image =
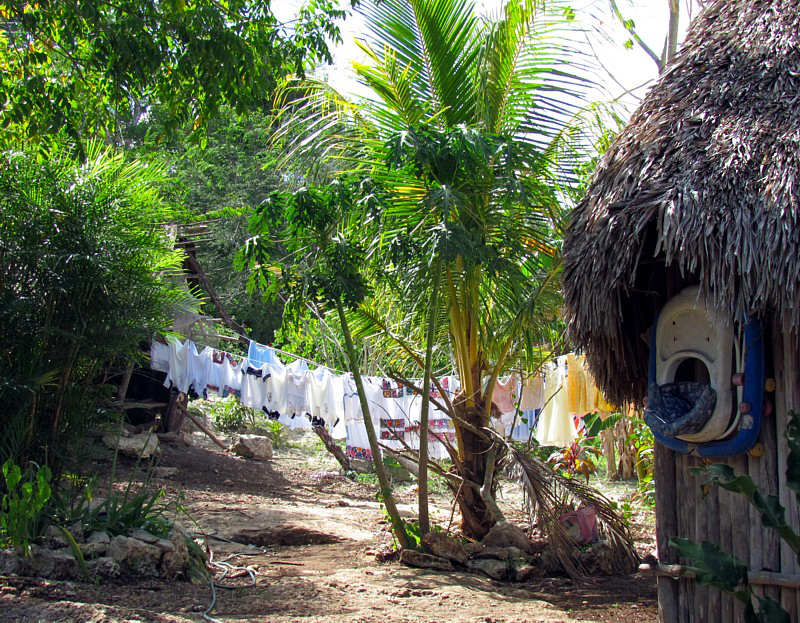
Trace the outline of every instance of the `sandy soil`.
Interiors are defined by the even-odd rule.
[[[545,577],[522,584],[497,582],[486,577],[464,572],[447,573],[409,568],[395,561],[381,562],[382,554],[390,549],[391,539],[372,485],[355,483],[338,475],[329,458],[293,450],[278,451],[274,461],[259,463],[227,455],[195,434],[196,446],[165,444],[161,465],[180,468],[177,476],[156,482],[172,495],[181,495],[189,516],[180,520],[192,530],[205,535],[214,560],[253,571],[255,587],[246,571],[231,571],[218,582],[232,588],[218,589],[211,618],[222,622],[318,623],[500,623],[602,621],[634,623],[657,621],[655,581],[641,576],[602,578],[591,584],[576,584],[566,578]],[[152,580],[123,581],[99,586],[13,577],[0,577],[0,623],[70,622],[199,622],[212,600],[209,584]],[[642,524],[633,526],[643,554],[652,547],[651,529]],[[435,521],[447,525],[451,511],[446,496],[436,500]],[[511,515],[521,510],[519,498],[509,486],[503,502]],[[413,515],[413,491],[400,496],[403,513]]]

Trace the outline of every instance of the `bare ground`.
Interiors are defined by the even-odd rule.
[[[228,623],[245,621],[277,623],[496,623],[606,621],[640,623],[657,621],[655,580],[640,576],[601,578],[590,584],[577,584],[566,578],[544,577],[523,584],[498,582],[483,576],[459,571],[449,573],[409,568],[397,562],[379,562],[382,553],[390,549],[391,539],[372,485],[356,483],[337,475],[329,459],[294,450],[278,451],[274,461],[260,463],[226,455],[196,434],[196,446],[165,445],[161,465],[180,468],[178,476],[156,482],[172,495],[180,495],[191,519],[181,519],[192,530],[205,535],[214,560],[238,566],[223,579],[218,568],[218,581],[233,588],[218,589],[211,618]],[[212,601],[209,584],[148,579],[97,585],[0,576],[0,623],[77,622],[199,622]],[[651,549],[653,537],[647,523],[634,523],[634,533],[643,555]],[[439,497],[433,515],[436,522],[447,526],[452,511],[445,496]],[[511,517],[522,509],[518,497],[510,486],[503,501]],[[412,516],[413,492],[408,489],[400,498],[402,511]],[[255,587],[244,570],[246,566],[254,573]]]

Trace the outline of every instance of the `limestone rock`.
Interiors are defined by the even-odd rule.
[[[509,550],[510,548],[497,547],[493,546],[484,547],[484,548],[472,556],[473,559],[487,559],[506,560],[511,557]]]
[[[527,563],[523,561],[522,564],[516,565],[517,560],[521,560],[522,559],[517,559],[512,562],[512,568],[511,575],[514,580],[518,582],[525,582],[537,577],[541,577],[545,574],[542,570],[535,566]]]
[[[141,529],[137,529],[130,533],[129,536],[130,538],[134,538],[148,544],[155,545],[159,541],[159,537],[156,536],[146,531]]]
[[[374,469],[372,460],[358,459],[350,458],[350,464],[353,471],[358,474],[364,474],[373,473]]]
[[[534,560],[534,557],[516,547],[513,546],[505,548],[509,555],[509,559],[522,559],[531,564]]]
[[[190,559],[187,543],[188,535],[180,524],[175,523],[171,531],[169,541],[172,547],[172,551],[167,551],[163,556],[161,566],[161,575],[168,579],[183,577],[187,575]]]
[[[447,559],[432,555],[423,553],[408,549],[403,549],[400,556],[401,561],[410,566],[448,571],[453,571],[452,563]]]
[[[257,435],[234,435],[231,447],[231,451],[245,458],[257,460],[270,460],[273,456],[273,452],[271,438]]]
[[[0,551],[0,575],[4,575],[17,574],[19,567],[19,559],[13,548],[2,548]]]
[[[68,548],[57,550],[51,550],[43,548],[34,548],[32,557],[20,562],[20,571],[27,574],[46,578],[64,580],[82,578],[77,561]]]
[[[469,542],[463,546],[469,557],[471,557],[480,552],[486,547],[481,542]]]
[[[59,527],[50,525],[46,530],[44,535],[47,540],[47,544],[52,547],[56,547],[57,548],[69,545],[69,541]]]
[[[90,560],[86,562],[87,568],[91,576],[103,578],[117,578],[120,574],[120,566],[114,558],[108,557],[101,557],[94,560]]]
[[[87,539],[87,543],[101,543],[106,545],[110,544],[111,539],[107,532],[103,531],[96,531],[91,533]]]
[[[433,555],[453,561],[463,565],[469,557],[462,544],[455,539],[440,532],[429,532],[423,537],[422,542],[424,546],[428,548]]]
[[[119,563],[122,570],[146,576],[158,576],[157,569],[161,556],[161,551],[158,547],[143,542],[137,539],[123,536],[116,536],[111,540],[108,551],[109,556]]]
[[[506,548],[511,546],[516,547],[526,553],[531,552],[531,546],[526,534],[517,526],[507,521],[501,521],[494,525],[482,541],[484,545]]]
[[[508,564],[504,561],[493,559],[479,559],[467,561],[466,566],[471,570],[481,572],[493,579],[497,580],[501,580],[505,579],[508,573]]]
[[[103,556],[108,550],[108,543],[96,542],[94,543],[80,543],[79,546],[84,559],[88,560]]]
[[[172,467],[156,467],[154,470],[154,477],[164,479],[171,478],[177,475],[179,471],[178,468]]]
[[[155,434],[147,433],[142,433],[126,437],[118,436],[114,434],[105,435],[102,442],[107,446],[113,449],[118,449],[121,454],[136,458],[140,457],[146,459],[152,456],[160,454],[160,447],[158,439]]]

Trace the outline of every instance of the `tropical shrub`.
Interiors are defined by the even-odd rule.
[[[0,545],[11,545],[22,554],[29,556],[32,542],[41,535],[44,525],[44,509],[50,499],[52,490],[50,484],[52,474],[48,466],[36,467],[35,471],[32,464],[24,471],[12,461],[8,460],[3,464],[2,471],[7,492],[3,496],[0,505]]]
[[[188,304],[187,294],[169,277],[181,266],[163,225],[172,213],[160,199],[158,186],[165,172],[157,166],[125,161],[122,156],[98,145],[87,145],[88,161],[78,166],[68,144],[63,144],[44,161],[33,152],[25,150],[0,154],[0,285],[0,358],[3,362],[3,377],[0,381],[0,404],[4,404],[4,424],[0,429],[0,460],[12,459],[23,466],[32,460],[52,466],[55,479],[65,461],[76,462],[85,431],[105,420],[112,409],[114,390],[109,383],[141,350],[154,332],[170,326],[174,312]]]

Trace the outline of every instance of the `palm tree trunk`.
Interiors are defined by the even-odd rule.
[[[353,373],[361,406],[368,439],[379,484],[380,493],[390,519],[395,536],[401,548],[408,549],[410,543],[401,518],[393,498],[391,488],[381,458],[381,452],[371,417],[369,407],[364,390],[363,382],[352,337],[341,300],[335,301],[345,340],[346,349],[351,371]]]
[[[442,260],[440,255],[436,263],[426,338],[426,350],[424,370],[420,430],[418,489],[418,511],[420,534],[425,536],[430,530],[427,474],[428,476],[428,441],[430,394],[432,367],[432,354],[434,342],[439,288],[441,278]]]

